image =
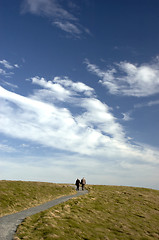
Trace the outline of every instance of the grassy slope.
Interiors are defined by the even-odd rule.
[[[33,182],[11,181],[0,181],[0,216],[5,216],[3,215],[14,213],[43,203],[64,195],[70,195],[76,192],[70,187],[66,185],[49,183]]]
[[[48,240],[57,239],[64,240],[68,239],[70,240],[79,239],[96,240],[100,239],[104,240],[126,239],[139,240],[159,239],[159,191],[148,189],[130,187],[104,186],[90,186],[90,190],[89,194],[70,200],[66,203],[61,204],[46,211],[35,215],[26,219],[26,220],[18,229],[17,234],[14,240],[24,239],[33,240],[40,240],[44,239]]]

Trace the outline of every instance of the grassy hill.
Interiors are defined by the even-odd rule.
[[[142,240],[159,239],[159,191],[150,189],[130,187],[114,186],[87,186],[90,192],[86,195],[75,198],[45,211],[28,218],[19,227],[14,240],[24,239],[29,240],[40,240],[44,239],[48,240],[57,239],[63,240],[70,239],[68,240],[80,239],[95,240],[102,239],[100,240],[130,239],[134,240],[138,239]],[[76,193],[73,189],[65,184],[59,184],[35,182],[9,181],[0,181],[0,216],[16,212],[37,205],[64,195],[68,195]]]
[[[75,193],[75,190],[74,190],[69,186],[63,184],[59,184],[36,182],[13,181],[12,181],[0,181],[0,217],[9,214],[13,213],[38,205],[64,195],[70,195]]]
[[[77,239],[94,240],[113,240],[120,239],[124,240],[128,239],[137,240],[150,240],[159,239],[159,191],[150,189],[116,186],[89,186],[89,194],[73,199],[40,213],[26,219],[18,229],[17,233],[14,240],[24,239],[29,240],[44,240],[42,239],[50,240],[54,239],[67,240],[65,239],[73,240]]]

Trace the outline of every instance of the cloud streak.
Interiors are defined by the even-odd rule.
[[[80,29],[74,24],[69,22],[64,22],[56,21],[54,22],[53,23],[53,24],[62,30],[68,33],[69,33],[73,34],[78,35],[82,33]]]
[[[76,18],[66,10],[55,0],[25,0],[23,3],[22,12],[30,12],[33,14],[39,15],[43,15],[48,17],[51,16],[56,18],[60,18],[66,20],[76,20]]]
[[[29,0],[24,0],[22,6],[22,11],[21,11],[23,14],[29,12],[35,15],[44,16],[52,20],[52,25],[53,25],[70,34],[74,36],[78,37],[83,33],[89,33],[89,30],[80,25],[77,17],[69,11],[70,7],[70,4],[68,4],[68,10],[64,9],[64,7],[56,0],[33,0],[35,1]],[[74,7],[73,7],[74,9],[76,8]],[[72,11],[72,6],[71,9]]]
[[[4,66],[5,68],[10,69],[19,68],[19,65],[17,64],[12,65],[6,60],[0,60],[0,64]]]
[[[152,100],[154,101],[150,101],[145,103],[139,103],[134,105],[134,108],[139,108],[146,107],[150,107],[155,105],[159,105],[159,100]]]
[[[9,153],[16,152],[16,149],[12,147],[7,145],[8,144],[1,144],[0,142],[0,151]]]
[[[127,62],[123,62],[115,63],[114,66],[106,70],[102,70],[97,66],[95,64],[91,64],[87,59],[85,62],[87,66],[88,71],[94,74],[98,77],[100,78],[99,83],[106,87],[111,94],[116,95],[118,95],[140,97],[150,96],[159,93],[159,58],[157,57],[153,63],[145,64],[137,65],[139,64],[134,64]]]
[[[1,64],[6,68],[9,69],[13,69],[14,68],[9,62],[5,60],[1,60],[0,63]]]
[[[10,70],[12,70],[16,68],[19,68],[19,65],[17,64],[11,65],[7,60],[3,59],[4,60],[0,60],[0,66],[2,66],[0,69],[0,75],[7,77],[9,77],[13,75],[14,73],[15,72],[10,72]]]

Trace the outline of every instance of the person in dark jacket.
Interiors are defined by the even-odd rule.
[[[80,183],[80,179],[79,181],[78,177],[75,183],[76,187],[77,187],[76,190],[79,190]]]
[[[86,182],[85,178],[83,177],[81,180],[82,190],[84,190]]]

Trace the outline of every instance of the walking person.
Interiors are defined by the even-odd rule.
[[[79,191],[80,181],[77,177],[77,179],[75,183],[76,187],[78,187],[75,189]]]
[[[83,177],[81,180],[82,190],[84,190],[86,182],[85,178]]]

